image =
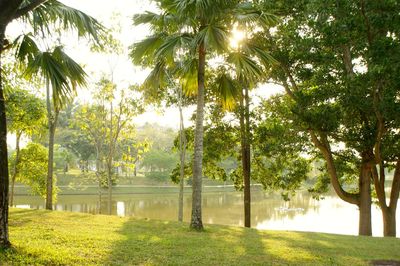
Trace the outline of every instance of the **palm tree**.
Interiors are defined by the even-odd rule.
[[[34,32],[41,32],[42,35],[51,35],[55,30],[54,26],[58,29],[75,30],[79,36],[86,36],[95,41],[99,41],[104,28],[96,20],[80,11],[65,5],[60,2],[53,0],[20,0],[8,1],[0,0],[0,69],[1,67],[1,58],[5,50],[11,47],[9,41],[5,39],[5,32],[7,27],[12,21],[19,20],[30,24]],[[8,196],[9,176],[7,154],[7,127],[4,96],[3,89],[3,79],[5,78],[0,70],[0,248],[6,248],[10,246],[8,231]],[[45,57],[50,54],[42,53]]]
[[[24,36],[18,46],[17,54],[22,62],[27,63],[25,74],[28,78],[35,76],[43,78],[46,88],[46,100],[47,114],[49,133],[48,156],[48,165],[46,199],[46,209],[52,210],[53,200],[53,170],[54,144],[56,127],[59,113],[61,109],[74,95],[76,91],[76,86],[82,86],[86,84],[86,74],[80,65],[67,55],[60,46],[55,47],[52,51],[43,52],[39,50],[32,38],[28,36]],[[23,50],[28,46],[29,50]]]
[[[181,82],[186,93],[192,93],[197,95],[197,103],[194,150],[192,208],[191,222],[190,227],[199,230],[203,229],[201,204],[202,180],[203,140],[203,131],[205,84],[206,53],[210,56],[227,51],[229,42],[230,32],[236,22],[251,23],[259,20],[265,24],[276,18],[267,13],[257,10],[252,3],[238,0],[216,0],[212,1],[202,0],[195,1],[187,0],[169,0],[157,2],[162,14],[157,14],[149,12],[135,16],[135,24],[150,24],[153,34],[147,38],[133,45],[131,55],[134,63],[146,66],[153,63],[171,65],[176,64],[181,58],[185,58],[184,63],[180,69]],[[154,74],[161,73],[155,70]]]
[[[168,64],[173,64],[177,58],[188,57],[187,63],[183,68],[183,88],[186,93],[193,93],[197,94],[196,124],[194,149],[192,206],[191,227],[198,230],[203,230],[201,201],[202,180],[203,136],[203,128],[204,108],[206,53],[224,50],[227,46],[229,33],[232,23],[232,17],[233,11],[239,1],[231,0],[217,0],[213,1],[201,0],[197,1],[185,0],[181,1],[176,0],[156,1],[162,13],[158,14],[148,12],[135,17],[136,24],[150,23],[153,30],[153,35],[133,45],[131,55],[135,63],[140,63],[144,65],[155,58],[163,59]]]

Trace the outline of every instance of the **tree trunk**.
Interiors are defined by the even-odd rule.
[[[13,206],[14,190],[16,177],[18,174],[18,166],[20,159],[20,142],[21,134],[22,133],[18,132],[16,134],[16,155],[14,165],[13,167],[14,169],[12,176],[11,183],[11,190],[9,204],[11,206]]]
[[[400,160],[398,160],[396,164],[396,166],[393,178],[390,196],[390,202],[388,207],[383,209],[382,208],[383,220],[384,232],[384,236],[395,237],[396,237],[396,215],[397,205],[399,197],[400,191]]]
[[[98,194],[99,198],[98,207],[98,213],[101,214],[101,205],[102,197],[101,186],[101,182],[100,165],[99,153],[97,150],[96,155],[96,175],[98,182]]]
[[[199,57],[198,80],[197,108],[196,115],[195,141],[194,146],[194,156],[193,173],[192,196],[192,209],[191,222],[190,227],[197,230],[203,230],[202,217],[202,171],[203,149],[203,123],[204,115],[205,75],[205,62],[206,52],[204,42],[199,45]]]
[[[111,215],[112,213],[112,163],[111,161],[111,166],[109,162],[107,166],[107,176],[108,194],[108,215]]]
[[[179,194],[179,198],[178,217],[178,221],[182,222],[183,220],[183,209],[184,187],[184,175],[185,163],[186,143],[186,139],[184,129],[184,124],[182,108],[182,89],[180,89],[179,92],[179,102],[178,104],[180,116],[180,139],[179,143],[180,149],[180,175]]]
[[[48,210],[52,210],[53,206],[53,167],[54,155],[54,151],[55,133],[57,120],[58,112],[57,110],[54,115],[54,119],[49,119],[49,137],[48,158],[48,165],[47,182],[46,205],[46,209]]]
[[[250,121],[249,112],[249,102],[248,89],[246,86],[242,93],[240,108],[241,108],[240,113],[241,142],[242,164],[243,173],[244,195],[244,227],[251,227],[251,202],[250,173],[251,169],[250,160],[250,145],[249,141],[250,131],[249,125]]]
[[[384,210],[382,210],[383,220],[384,237],[396,237],[396,209],[388,208]]]
[[[6,248],[10,246],[8,231],[8,202],[9,194],[8,196],[9,184],[8,160],[7,141],[7,126],[5,105],[5,101],[3,93],[3,82],[2,71],[0,71],[0,248]],[[0,23],[0,70],[1,68],[1,59],[3,48],[5,33],[6,24]]]
[[[48,157],[48,167],[46,189],[46,210],[52,210],[53,204],[53,168],[54,148],[54,144],[56,125],[59,112],[57,108],[54,108],[54,113],[52,110],[52,104],[50,98],[50,85],[48,79],[46,82],[46,99],[47,111],[49,131]]]
[[[369,166],[368,167],[368,162],[363,162],[361,168],[359,182],[359,187],[360,195],[358,207],[359,207],[359,235],[363,235],[370,236],[372,235],[371,216],[371,170]]]

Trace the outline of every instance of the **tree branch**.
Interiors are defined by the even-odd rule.
[[[345,201],[349,203],[359,205],[359,195],[350,193],[344,190],[341,185],[339,181],[336,168],[334,162],[331,150],[328,142],[325,135],[322,141],[318,139],[314,131],[309,130],[310,136],[311,134],[312,141],[316,147],[320,150],[327,163],[327,168],[330,178],[331,183],[335,191],[340,198]]]
[[[396,167],[392,183],[389,208],[395,210],[397,206],[398,198],[399,200],[400,186],[400,159],[399,159],[396,164]]]
[[[373,165],[371,168],[372,175],[376,192],[379,202],[380,208],[381,206],[382,211],[387,208],[386,197],[384,187],[382,187],[380,181],[376,165]]]
[[[17,10],[13,17],[13,19],[17,19],[24,15],[33,10],[42,4],[48,1],[49,0],[33,0],[31,3],[24,7]]]

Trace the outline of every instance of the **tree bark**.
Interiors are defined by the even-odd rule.
[[[396,237],[396,209],[388,208],[384,210],[382,210],[383,220],[384,237]]]
[[[5,101],[3,91],[3,82],[2,71],[0,71],[0,249],[11,247],[11,243],[9,242],[8,225],[8,213],[9,181],[8,162],[7,139],[7,125],[6,116]],[[1,68],[1,59],[3,48],[5,35],[5,31],[7,23],[0,21],[0,70]]]
[[[20,143],[21,133],[17,131],[16,136],[16,155],[14,165],[13,167],[14,169],[11,180],[11,191],[10,195],[9,204],[11,206],[13,206],[14,191],[15,183],[16,178],[18,174],[18,166],[20,159]]]
[[[184,173],[185,165],[186,143],[185,131],[184,124],[182,108],[182,90],[180,86],[179,93],[179,102],[178,104],[180,116],[180,140],[179,144],[180,148],[180,175],[179,192],[179,196],[178,217],[178,221],[181,222],[183,221],[183,210],[184,188],[184,177],[185,177]]]
[[[195,141],[194,146],[194,162],[193,166],[192,203],[192,211],[190,227],[197,230],[203,230],[202,215],[202,170],[203,148],[203,123],[204,115],[205,75],[205,60],[206,54],[205,45],[203,41],[199,46],[199,57],[198,80],[197,108],[196,115]]]
[[[98,183],[98,194],[99,198],[98,207],[98,213],[101,214],[101,203],[102,199],[101,184],[100,164],[100,162],[99,148],[97,148],[96,146],[96,176]]]
[[[360,172],[359,185],[359,190],[360,194],[358,206],[359,208],[359,235],[372,236],[371,213],[371,168],[368,166],[369,162],[363,162],[361,168]]]
[[[385,205],[385,209],[381,206],[383,218],[384,236],[387,237],[396,237],[396,213],[400,190],[400,160],[398,160],[396,164],[396,166],[392,183],[389,206]]]
[[[248,91],[248,87],[243,87],[240,108],[241,108],[240,113],[241,150],[242,156],[241,160],[242,162],[243,177],[244,191],[244,227],[251,227],[251,197],[250,180],[251,176],[250,145],[249,140],[250,134],[249,100]]]
[[[55,135],[57,119],[58,117],[58,112],[59,111],[55,110],[54,115],[50,114],[49,119],[49,137],[48,158],[48,165],[47,182],[46,189],[47,187],[46,200],[46,209],[48,210],[52,210],[53,206],[53,171],[54,151]]]

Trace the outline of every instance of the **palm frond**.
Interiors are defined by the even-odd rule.
[[[209,25],[205,27],[198,33],[197,37],[197,41],[198,43],[203,42],[205,43],[206,47],[211,47],[215,49],[220,52],[225,51],[228,46],[229,40],[229,35],[227,29],[221,26],[210,24]]]
[[[163,31],[176,32],[177,30],[177,22],[176,24],[177,19],[175,15],[174,17],[171,13],[165,13],[159,14],[147,11],[146,12],[141,14],[137,14],[133,16],[133,24],[135,25],[148,24],[153,32],[165,32]]]
[[[231,63],[235,66],[235,70],[238,78],[243,80],[252,81],[262,76],[262,68],[258,65],[256,61],[252,59],[249,55],[239,52],[234,52],[230,54],[229,53],[227,60],[227,61]]]
[[[221,73],[216,79],[218,92],[217,93],[218,96],[221,100],[223,107],[228,110],[233,110],[236,104],[236,99],[237,99],[240,92],[240,90],[236,85],[232,77],[225,73]]]
[[[277,64],[278,62],[272,55],[263,49],[249,41],[247,42],[242,43],[241,48],[243,52],[247,54],[252,55],[258,58],[263,65],[266,66],[273,64]]]
[[[26,35],[21,35],[17,37],[13,44],[16,48],[15,56],[19,62],[27,62],[32,61],[37,54],[41,52],[40,51],[37,44],[32,35],[33,34],[24,34]]]
[[[174,63],[174,59],[177,51],[181,49],[184,49],[190,46],[192,39],[190,35],[186,33],[182,34],[176,34],[167,36],[154,55],[158,58],[165,58],[166,62],[172,65]]]
[[[98,43],[101,43],[101,39],[106,36],[105,28],[94,18],[88,15],[83,12],[68,6],[56,0],[51,0],[45,2],[30,12],[24,15],[22,18],[31,24],[35,33],[42,32],[50,34],[53,32],[54,27],[66,30],[76,31],[79,37],[87,37]],[[31,1],[25,1],[25,4],[29,4]]]
[[[61,46],[57,46],[53,51],[53,56],[63,65],[66,75],[70,81],[73,86],[86,86],[86,79],[87,75],[83,68],[67,54],[63,51]]]
[[[192,57],[184,60],[181,65],[177,71],[177,75],[180,77],[180,81],[184,92],[187,95],[195,95],[197,94],[198,86],[198,76],[197,78],[198,70],[198,59],[194,57]]]
[[[262,6],[255,3],[249,2],[244,2],[237,5],[235,9],[234,16],[237,22],[241,25],[247,25],[251,24],[256,25],[263,27],[269,27],[274,26],[279,23],[280,20],[278,16],[263,10]]]
[[[56,107],[61,107],[70,99],[75,95],[77,85],[85,85],[86,74],[82,68],[75,61],[62,51],[61,47],[57,47],[51,52],[38,52],[33,59],[28,62],[26,70],[24,74],[28,78],[35,76],[42,76],[51,86],[52,90],[53,102]]]
[[[167,87],[168,83],[167,72],[166,64],[164,60],[161,60],[156,63],[154,67],[145,80],[140,88],[140,89],[144,94],[145,99],[150,102],[155,102],[159,101],[160,97],[158,97],[160,92],[163,88]]]
[[[160,33],[153,35],[146,38],[138,42],[137,42],[130,46],[130,51],[129,55],[132,60],[133,64],[144,64],[146,65],[150,63],[154,60],[154,58],[156,51],[163,43],[164,39],[166,35],[163,33]]]

